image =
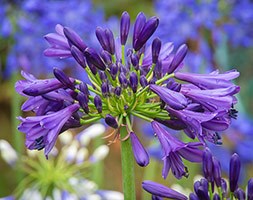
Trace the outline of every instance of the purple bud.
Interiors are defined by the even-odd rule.
[[[130,17],[129,15],[126,11],[122,13],[120,24],[120,35],[121,45],[125,45],[126,43],[129,32],[130,24]]]
[[[110,73],[113,79],[114,81],[118,72],[118,66],[116,64],[112,64],[110,69]]]
[[[222,177],[221,182],[221,187],[223,196],[226,196],[227,194],[227,183]]]
[[[152,35],[155,31],[158,26],[159,22],[159,20],[156,16],[152,17],[147,21],[139,34],[137,38],[134,42],[134,44],[133,46],[135,50],[136,51],[140,50],[147,41]]]
[[[140,78],[140,83],[143,88],[147,86],[148,84],[146,77],[143,75],[141,75]]]
[[[146,22],[146,18],[144,14],[141,11],[136,18],[135,25],[134,23],[133,39],[133,45],[132,43],[133,47],[135,43]]]
[[[113,32],[109,29],[105,29],[105,34],[107,38],[108,44],[108,49],[107,51],[113,55],[115,54],[115,42]]]
[[[239,154],[234,153],[231,158],[230,161],[229,175],[229,179],[230,191],[233,192],[238,188],[238,181],[240,173],[240,168],[241,166],[240,159],[238,155]]]
[[[217,186],[217,187],[221,187],[221,168],[220,163],[214,156],[213,159],[213,174],[214,180]]]
[[[180,46],[175,55],[173,59],[167,72],[169,74],[174,72],[175,70],[181,63],[185,57],[187,53],[188,47],[184,44]]]
[[[126,88],[128,84],[128,80],[126,78],[125,74],[121,72],[121,74],[120,72],[118,79],[119,77],[119,81],[122,87],[125,88]]]
[[[131,132],[130,135],[131,142],[132,146],[133,153],[136,161],[139,166],[143,167],[148,165],[149,163],[149,156],[145,149],[141,143],[138,138],[135,134],[136,133]]]
[[[248,200],[253,200],[253,178],[251,178],[250,180],[249,178],[247,189],[247,194]]]
[[[90,95],[88,87],[86,83],[82,82],[79,84],[79,90],[87,96],[89,96]]]
[[[155,63],[159,60],[158,59],[161,47],[161,40],[159,38],[155,38],[152,43],[152,62]]]
[[[105,50],[102,50],[101,54],[100,54],[104,62],[108,65],[112,63],[112,61],[111,56],[109,52]]]
[[[129,80],[130,84],[131,87],[134,93],[136,93],[138,84],[138,78],[135,72],[131,72]]]
[[[84,55],[77,47],[73,45],[72,47],[71,45],[71,53],[74,58],[78,63],[80,65],[84,68],[86,68],[86,64],[85,60]]]
[[[210,200],[208,193],[208,189],[207,191],[204,187],[203,189],[203,186],[201,186],[197,189],[196,193],[199,198],[199,199],[204,200]]]
[[[193,193],[192,192],[189,196],[189,200],[201,200]]]
[[[86,59],[87,64],[93,75],[96,75],[97,73],[97,67],[90,62],[91,61]]]
[[[167,84],[166,87],[171,90],[178,92],[181,90],[181,84],[180,84],[176,82],[172,79],[170,79]]]
[[[107,77],[104,71],[99,71],[99,76],[102,81],[106,81],[107,79]]]
[[[77,99],[80,105],[83,109],[85,112],[86,113],[88,114],[89,112],[88,102],[89,100],[88,98],[84,93],[80,92],[77,94],[76,100]]]
[[[120,96],[121,95],[121,91],[122,91],[121,87],[116,87],[114,91],[114,93],[116,96]]]
[[[70,79],[62,70],[55,68],[54,67],[53,72],[55,77],[65,86],[73,90],[74,89],[75,89],[74,83],[70,80]]]
[[[157,79],[160,79],[162,76],[162,61],[158,60],[155,66],[154,70],[154,74]]]
[[[135,69],[138,68],[139,60],[137,55],[133,54],[131,56],[131,61],[132,65],[136,68]],[[137,70],[138,70],[139,69],[137,69]]]
[[[109,46],[107,38],[105,34],[105,30],[100,27],[97,27],[95,33],[98,40],[100,44],[104,50],[108,50],[108,46]]]
[[[66,27],[65,26],[63,30],[64,34],[68,40],[70,48],[72,45],[76,46],[82,53],[87,47],[87,46],[76,32],[70,28]]]
[[[195,193],[196,193],[198,189],[201,185],[201,182],[199,181],[195,181],[194,184],[194,189]]]
[[[246,198],[245,192],[240,188],[237,188],[234,193],[234,197],[235,195],[236,199],[241,200],[245,200]]]
[[[99,69],[104,71],[106,68],[106,67],[103,61],[100,56],[96,53],[96,51],[91,48],[88,47],[84,52],[84,54],[88,63],[90,63],[97,67]]]
[[[215,193],[213,197],[213,200],[220,200],[220,199],[219,195]]]
[[[204,176],[208,181],[212,181],[213,179],[213,166],[212,157],[213,157],[210,150],[208,149],[210,148],[206,148],[203,154],[203,162],[202,167],[204,175]]]
[[[104,97],[108,97],[109,95],[109,86],[108,82],[103,82],[101,86],[101,90]]]
[[[94,98],[94,104],[98,112],[98,113],[102,113],[102,101],[100,97],[101,96],[96,95]]]
[[[115,129],[119,128],[118,127],[118,124],[116,120],[112,115],[108,114],[107,114],[105,118],[105,120],[106,124]]]

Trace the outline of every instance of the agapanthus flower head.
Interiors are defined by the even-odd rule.
[[[66,129],[92,123],[102,119],[113,129],[114,138],[110,143],[114,142],[120,137],[122,142],[130,138],[136,161],[141,166],[146,166],[149,162],[149,157],[139,138],[133,128],[133,121],[134,117],[140,118],[152,123],[155,134],[161,144],[164,153],[163,157],[164,165],[162,177],[166,178],[170,169],[178,179],[189,174],[182,161],[182,157],[192,162],[201,162],[203,152],[201,148],[207,140],[217,144],[220,138],[217,131],[223,130],[230,124],[231,114],[230,108],[236,103],[234,95],[240,90],[230,81],[237,77],[239,73],[235,71],[222,74],[215,72],[209,75],[187,74],[185,79],[185,74],[179,71],[184,65],[183,61],[187,52],[187,47],[184,43],[173,53],[173,43],[163,42],[157,37],[149,46],[148,41],[159,25],[159,19],[155,17],[147,18],[143,13],[139,13],[134,24],[131,46],[128,40],[130,25],[128,12],[124,12],[121,17],[120,36],[115,36],[110,29],[98,27],[95,32],[100,45],[100,50],[89,45],[73,30],[57,24],[55,33],[49,33],[46,38],[52,46],[44,51],[47,56],[59,57],[63,58],[72,57],[82,66],[89,78],[89,83],[70,77],[59,69],[54,69],[54,78],[43,80],[39,80],[28,74],[24,75],[27,80],[17,82],[16,88],[19,93],[28,97],[22,108],[27,111],[32,110],[37,116],[25,118],[20,118],[22,130],[27,136],[27,141],[36,142],[28,145],[30,148],[39,149],[46,148],[46,153],[49,152],[59,133]],[[192,142],[186,143],[181,141],[162,128],[161,123],[172,129],[182,130],[191,138],[198,138],[201,142]],[[125,127],[129,134],[122,138],[120,128]],[[222,84],[213,85],[213,80],[219,80]],[[220,120],[220,124],[213,128],[212,124]],[[35,126],[40,132],[30,131]],[[63,112],[68,114],[59,117]],[[52,141],[49,147],[47,141]],[[58,125],[53,128],[52,124]]]

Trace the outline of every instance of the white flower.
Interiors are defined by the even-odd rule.
[[[5,140],[0,140],[0,152],[3,159],[4,160],[10,165],[12,166],[15,165],[16,161],[17,161],[18,157],[16,152],[9,143]]]
[[[103,160],[108,154],[109,152],[109,147],[106,145],[102,145],[97,148],[95,150],[90,158],[90,161],[93,163]]]

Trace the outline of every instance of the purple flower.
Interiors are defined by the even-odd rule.
[[[172,170],[174,176],[179,179],[183,176],[188,176],[186,168],[183,163],[181,157],[182,157],[192,162],[201,162],[202,160],[202,152],[198,147],[202,146],[202,144],[197,142],[185,143],[177,139],[170,134],[160,126],[157,122],[153,121],[151,123],[154,131],[158,137],[159,141],[161,144],[164,153],[163,156],[164,165],[163,168],[163,178],[166,178],[170,169]]]
[[[27,148],[32,150],[33,149],[41,150],[41,149],[45,148],[44,154],[47,156],[54,146],[58,136],[61,132],[65,124],[71,117],[80,107],[78,104],[73,104],[57,112],[52,113],[47,115],[41,116],[28,117],[26,118],[18,117],[21,122],[21,123],[18,128],[20,132],[24,132],[26,135],[26,144]]]
[[[131,140],[133,153],[136,161],[138,165],[140,165],[142,167],[147,166],[149,163],[149,156],[145,149],[134,132],[130,132],[130,138]]]
[[[212,89],[223,88],[227,88],[234,85],[231,81],[230,83],[231,80],[236,78],[239,76],[239,72],[235,71],[237,70],[232,70],[225,73],[221,74],[220,75],[218,71],[215,71],[209,74],[195,74],[191,73],[175,72],[175,78],[184,81],[191,83],[195,85],[201,89]]]
[[[125,45],[126,43],[129,32],[130,26],[130,17],[128,13],[127,12],[123,12],[121,17],[120,24],[120,35],[121,45]]]
[[[181,200],[185,200],[188,198],[182,194],[163,185],[156,183],[152,181],[146,180],[147,181],[143,181],[142,184],[143,189],[152,194],[153,195],[164,198],[176,199]]]
[[[158,94],[161,99],[167,104],[171,107],[177,110],[180,110],[186,107],[188,103],[186,98],[182,93],[176,92],[167,88],[160,86],[154,85],[156,84],[151,84],[150,87],[151,90],[157,94]]]
[[[16,81],[15,87],[16,91],[20,94],[24,96],[28,95],[31,96],[36,96],[44,94],[52,91],[63,87],[63,84],[56,79],[55,78],[51,79],[40,80],[35,78],[34,76],[28,73],[22,71],[21,73],[23,77],[27,79],[28,80],[21,80],[17,82]]]

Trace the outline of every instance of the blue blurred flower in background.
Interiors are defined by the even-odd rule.
[[[57,24],[63,24],[77,30],[87,43],[94,46],[98,45],[95,37],[92,31],[89,31],[95,29],[98,23],[104,22],[104,14],[102,9],[94,8],[92,2],[88,0],[83,1],[79,0],[67,1],[49,1],[29,0],[15,7],[13,5],[9,4],[4,5],[1,9],[9,6],[9,12],[12,12],[12,16],[15,16],[14,23],[16,27],[16,31],[12,33],[14,40],[14,44],[8,53],[7,61],[4,73],[4,77],[9,77],[12,73],[21,68],[25,71],[30,71],[37,75],[46,75],[56,66],[61,66],[62,69],[67,69],[73,72],[74,68],[78,72],[78,67],[69,67],[74,64],[71,59],[66,60],[52,59],[47,58],[43,55],[43,51],[48,46],[43,38],[48,32],[54,32],[53,28]],[[6,30],[5,26],[10,27],[10,26],[4,24],[9,23],[9,18],[5,17],[1,33],[6,35],[8,31],[11,32],[11,30]]]

